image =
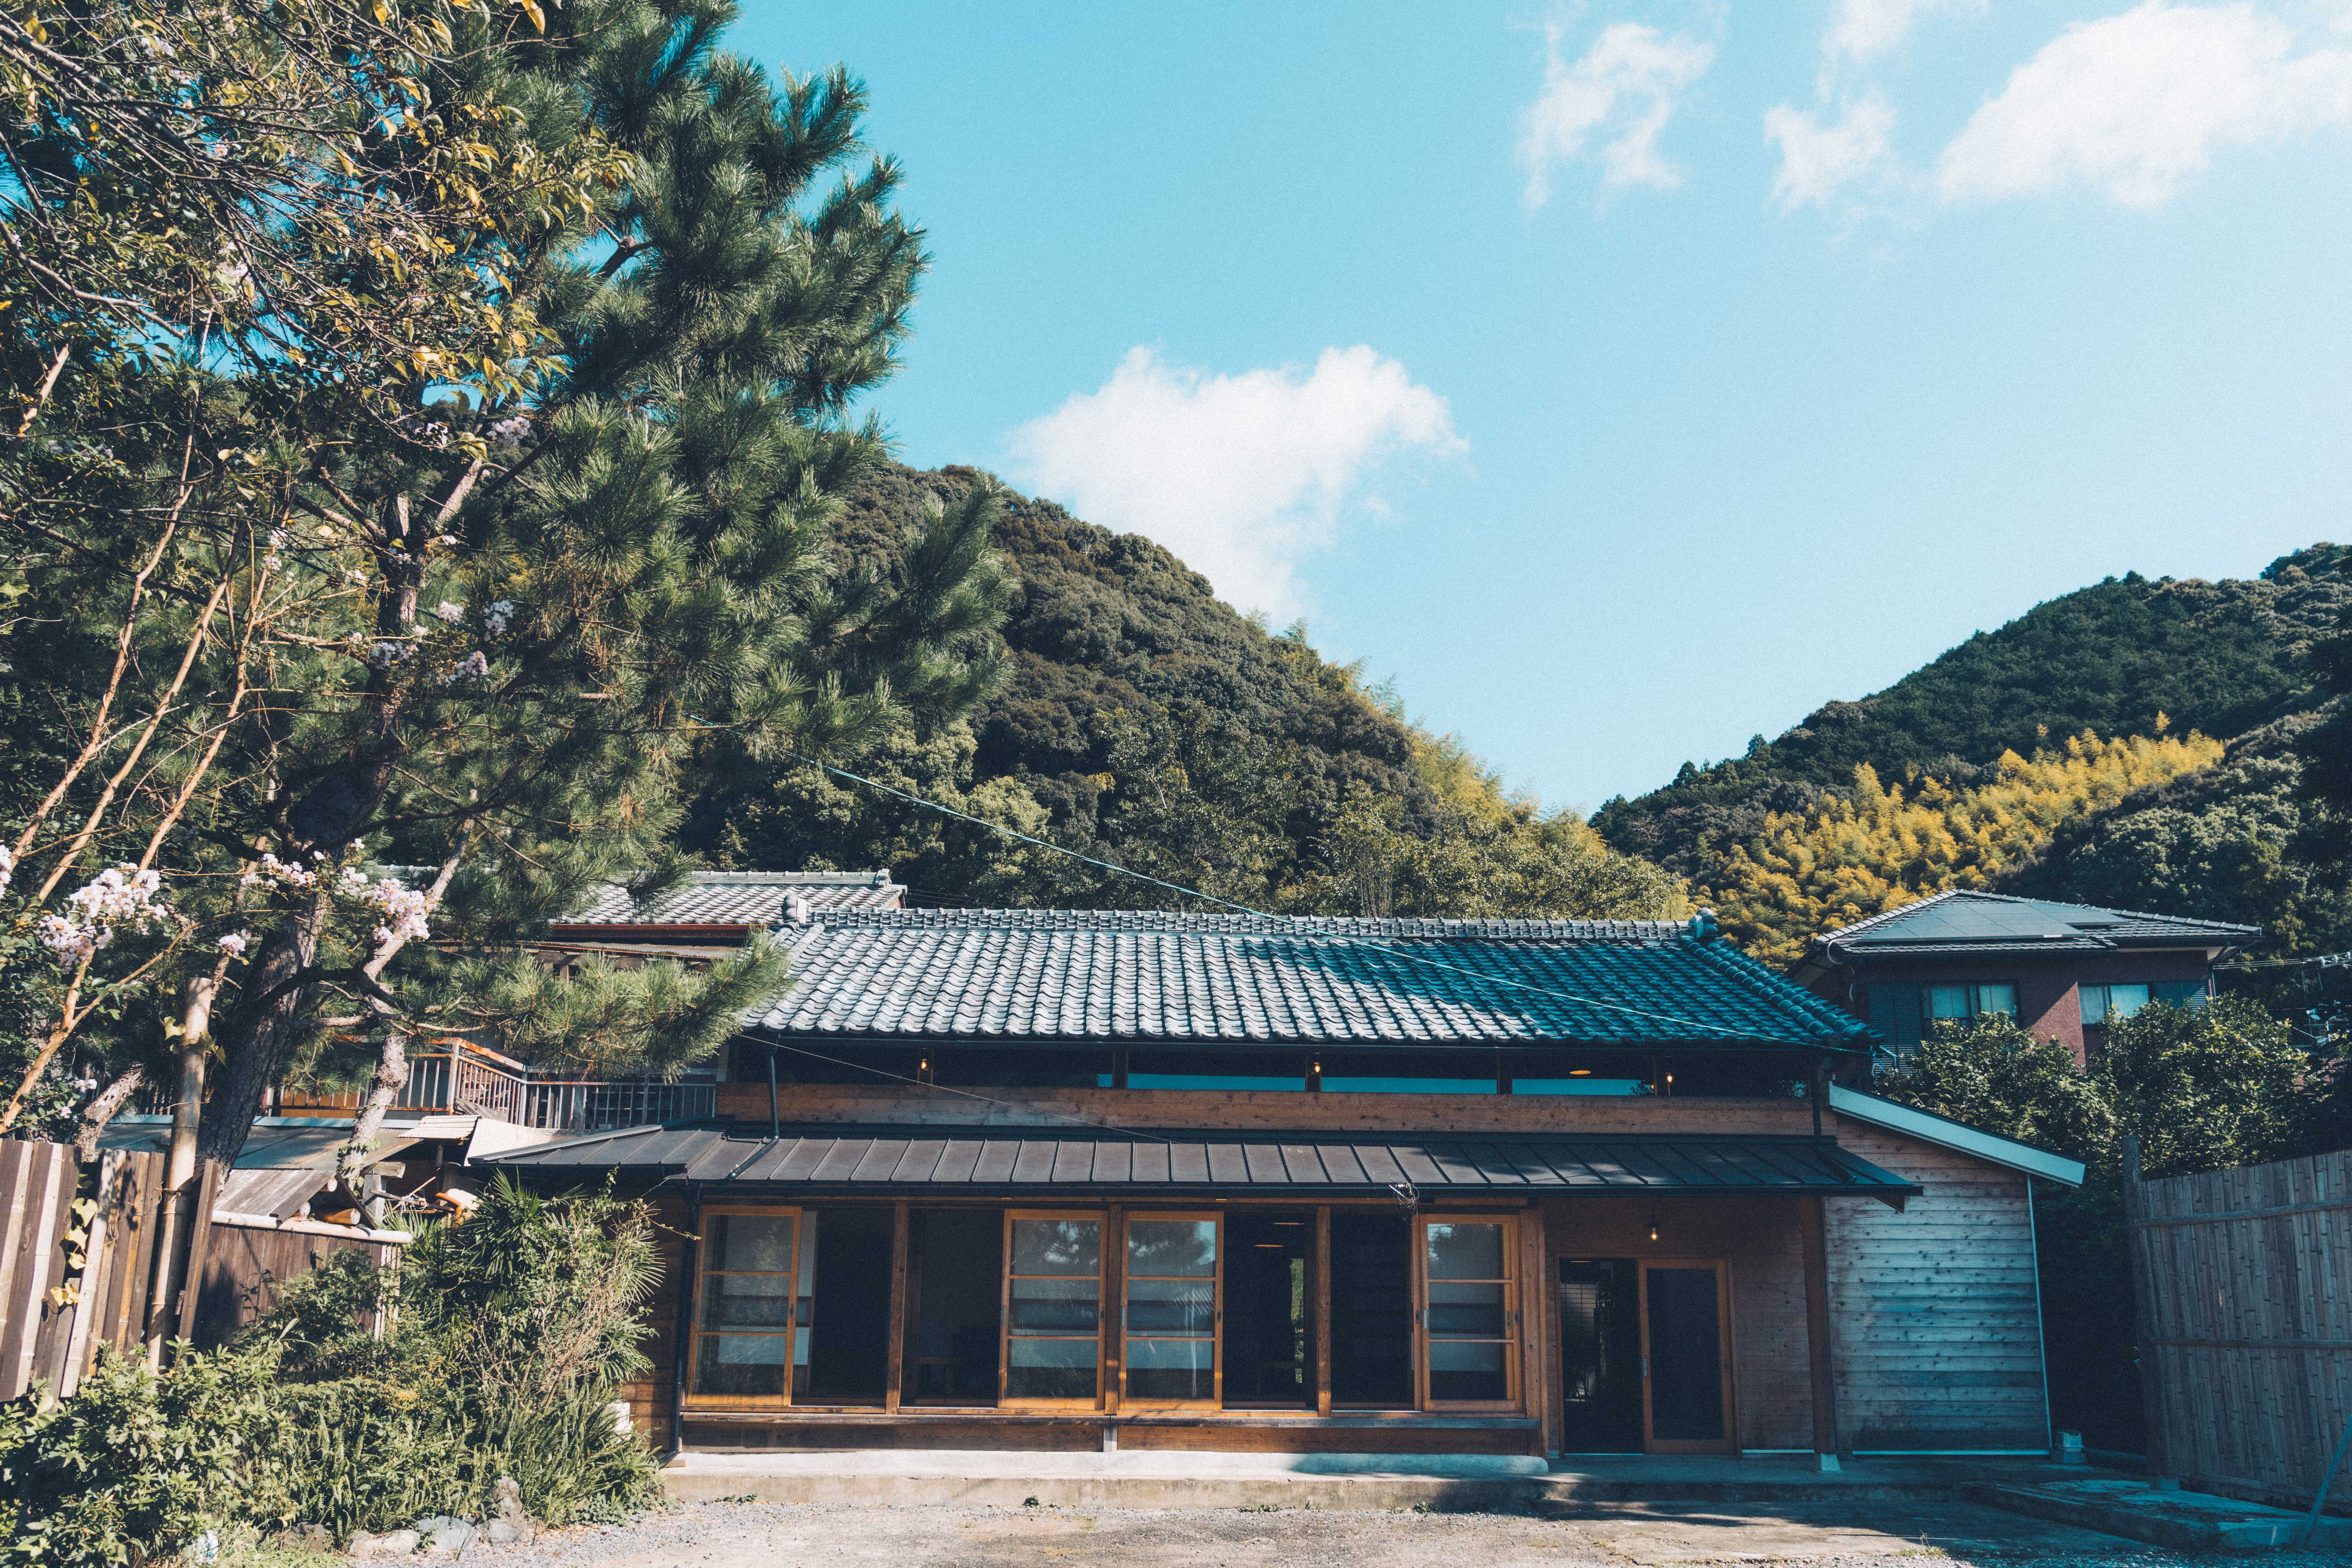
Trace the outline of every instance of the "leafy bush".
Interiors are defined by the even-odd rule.
[[[350,1251],[284,1287],[280,1305],[225,1350],[199,1354],[184,1346],[160,1375],[137,1360],[105,1359],[64,1406],[43,1413],[34,1396],[0,1408],[0,1564],[121,1564],[178,1549],[210,1530],[323,1526],[341,1542],[358,1531],[382,1532],[434,1513],[486,1518],[501,1475],[516,1478],[528,1510],[551,1524],[621,1518],[656,1497],[655,1460],[635,1434],[615,1428],[606,1409],[620,1382],[643,1367],[643,1305],[656,1278],[647,1211],[602,1194],[541,1198],[500,1179],[465,1224],[425,1226],[397,1265],[379,1268]]]

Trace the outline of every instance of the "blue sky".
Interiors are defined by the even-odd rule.
[[[1415,716],[1465,741],[1546,804],[1592,807],[1885,684],[1967,636],[2106,574],[2242,576],[2315,539],[2344,539],[2352,384],[2352,0],[2091,5],[2032,0],[1782,0],[1782,4],[1393,5],[816,5],[750,0],[732,43],[773,69],[848,64],[871,88],[871,142],[906,163],[905,206],[936,255],[900,375],[874,400],[909,463],[982,465],[1108,526],[1160,538],[1241,607],[1306,619],[1319,647],[1398,682]]]

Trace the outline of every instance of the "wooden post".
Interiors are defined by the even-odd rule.
[[[1098,1408],[1113,1415],[1119,1412],[1124,1357],[1126,1243],[1123,1208],[1114,1205],[1104,1211],[1101,1228],[1103,1297],[1099,1317],[1098,1364],[1103,1368]],[[1116,1447],[1115,1426],[1105,1424],[1103,1447],[1107,1451]]]
[[[1522,1211],[1519,1231],[1519,1330],[1525,1411],[1538,1419],[1532,1452],[1539,1457],[1549,1450],[1547,1436],[1557,1380],[1549,1373],[1549,1340],[1545,1300],[1548,1275],[1544,1210],[1539,1201],[1529,1203]]]
[[[1832,1307],[1828,1284],[1825,1199],[1817,1195],[1800,1198],[1812,1422],[1812,1438],[1818,1468],[1833,1472],[1840,1468],[1841,1436],[1836,1405]]]
[[[212,1210],[226,1169],[219,1161],[202,1161],[200,1179],[191,1184],[195,1189],[195,1200],[189,1216],[184,1270],[177,1285],[176,1337],[191,1341],[194,1340],[203,1279],[209,1247]]]
[[[897,1413],[901,1406],[908,1311],[910,1221],[909,1205],[905,1200],[894,1204],[893,1259],[889,1298],[885,1403],[886,1412]]]
[[[1328,1205],[1316,1208],[1312,1295],[1314,1323],[1315,1405],[1318,1415],[1328,1416],[1332,1411],[1331,1372],[1331,1210]]]
[[[2123,1160],[2123,1192],[2126,1244],[2136,1313],[2136,1342],[2143,1402],[2144,1443],[2147,1470],[2151,1481],[2161,1489],[2168,1481],[2177,1485],[2168,1459],[2159,1373],[2154,1342],[2158,1332],[2154,1302],[2154,1289],[2146,1255],[2146,1195],[2143,1187],[2139,1142],[2135,1136],[2119,1140]]]
[[[668,1443],[673,1456],[683,1453],[683,1405],[689,1382],[695,1312],[697,1309],[695,1284],[701,1224],[701,1192],[698,1184],[690,1188],[686,1234],[679,1247],[679,1274],[672,1340],[673,1380]],[[796,1258],[798,1248],[798,1222],[793,1228]],[[788,1361],[785,1386],[789,1389],[791,1373]]]

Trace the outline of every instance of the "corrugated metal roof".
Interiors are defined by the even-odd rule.
[[[1887,954],[1968,952],[2079,952],[2168,947],[2241,946],[2262,939],[2263,928],[2173,916],[2019,898],[1969,889],[1948,891],[1818,936],[1815,944],[1839,957]]]
[[[303,1210],[315,1194],[325,1188],[333,1177],[332,1170],[309,1167],[266,1167],[232,1170],[220,1186],[215,1207],[237,1213],[265,1215],[282,1220]]]
[[[1658,1192],[1766,1191],[1897,1197],[1917,1192],[1916,1185],[1822,1139],[1613,1135],[1468,1137],[1436,1134],[1378,1138],[1325,1133],[1105,1132],[1097,1136],[1063,1136],[1026,1130],[832,1127],[787,1130],[779,1137],[713,1128],[648,1127],[492,1155],[487,1163],[562,1176],[604,1169],[713,1184],[892,1192],[1075,1189],[1085,1192],[1250,1188],[1359,1194],[1408,1183],[1417,1188],[1487,1192],[1603,1188]]]
[[[1553,1043],[1861,1047],[1871,1037],[1866,1026],[1751,960],[1726,940],[1699,941],[1676,922],[1361,920],[1120,911],[921,910],[828,913],[806,928],[782,928],[794,952],[792,989],[746,1015],[746,1026],[788,1036],[1055,1043],[1100,1040],[1236,1043],[1537,1045]]]
[[[769,927],[784,919],[783,901],[788,893],[798,892],[820,917],[845,910],[897,909],[906,890],[885,870],[850,872],[691,872],[680,886],[640,903],[620,884],[600,884],[587,906],[556,924],[590,923],[735,923]]]

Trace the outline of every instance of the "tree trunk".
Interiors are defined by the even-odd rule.
[[[73,1145],[78,1162],[86,1164],[97,1158],[97,1142],[106,1126],[132,1094],[144,1085],[147,1072],[143,1066],[135,1065],[121,1075],[86,1107]]]
[[[388,1110],[408,1080],[405,1053],[406,1037],[396,1024],[385,1038],[378,1066],[356,1119],[352,1137],[343,1148],[340,1161],[342,1184],[356,1195],[362,1174]]]
[[[253,1120],[276,1077],[279,1059],[306,1005],[310,985],[292,982],[314,963],[331,910],[331,899],[323,889],[314,892],[306,907],[265,936],[261,952],[244,978],[235,1008],[218,1032],[224,1058],[209,1114],[204,1117],[197,1143],[200,1157],[233,1164],[247,1139]]]

